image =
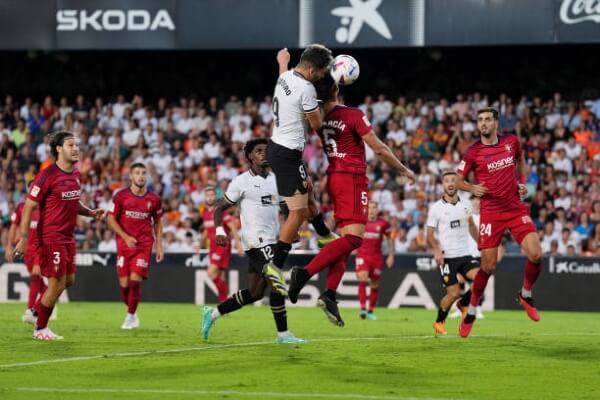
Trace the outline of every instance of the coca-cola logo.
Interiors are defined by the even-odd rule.
[[[586,21],[592,21],[600,24],[600,0],[563,0],[560,10],[560,18],[563,23],[568,24],[574,24]]]

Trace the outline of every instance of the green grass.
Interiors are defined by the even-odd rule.
[[[59,306],[59,319],[51,322],[51,328],[66,338],[63,342],[38,342],[31,339],[31,328],[20,322],[21,304],[0,304],[0,399],[173,399],[180,398],[277,399],[328,398],[359,399],[600,399],[600,314],[543,312],[541,323],[530,322],[523,312],[501,311],[491,312],[473,328],[473,336],[466,340],[456,337],[457,320],[448,320],[448,337],[432,338],[432,323],[436,312],[418,309],[378,310],[379,321],[360,321],[356,310],[341,310],[347,323],[343,329],[331,325],[319,309],[289,308],[290,328],[297,336],[311,340],[310,344],[295,346],[274,344],[274,324],[268,307],[249,307],[218,321],[207,343],[199,338],[200,308],[192,305],[142,304],[139,311],[142,325],[141,330],[128,332],[119,330],[125,311],[123,305],[115,303],[72,303]],[[102,357],[55,363],[6,367],[10,364],[90,356]],[[31,388],[49,388],[48,392],[34,393]],[[150,353],[124,355],[133,352]]]

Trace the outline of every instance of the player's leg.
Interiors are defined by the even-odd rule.
[[[460,298],[460,285],[456,283],[446,287],[446,293],[444,297],[440,300],[437,317],[435,322],[433,326],[436,334],[442,335],[446,335],[447,333],[445,326],[446,319],[449,311],[453,303]]]
[[[217,289],[218,297],[218,301],[222,302],[226,300],[228,296],[228,286],[225,280],[225,275],[217,263],[220,259],[221,255],[211,252],[210,257],[210,263],[207,269],[207,274],[209,278],[215,285]]]
[[[129,268],[130,262],[127,258],[125,253],[117,252],[117,267],[116,269],[119,282],[120,292],[121,298],[125,306],[128,306],[129,298]]]
[[[461,337],[467,337],[471,330],[477,314],[477,310],[488,282],[489,278],[495,271],[498,255],[498,247],[481,249],[481,265],[474,278],[471,287],[471,296],[468,308],[467,314],[461,323],[459,329]]]
[[[539,276],[541,270],[542,254],[541,246],[538,235],[534,232],[529,232],[524,238],[521,243],[521,246],[527,257],[525,268],[524,279],[523,285],[520,292],[518,293],[517,300],[525,310],[530,318],[534,321],[539,321],[540,317],[538,312],[534,305],[532,295],[532,290],[535,283]]]
[[[46,288],[41,272],[39,258],[37,255],[31,255],[26,258],[25,262],[30,273],[30,284],[29,288],[27,309],[25,311],[22,317],[22,321],[28,323],[35,325],[37,316],[37,311],[35,310],[35,306],[38,300],[43,294]]]
[[[368,320],[375,320],[377,319],[374,313],[375,308],[378,300],[379,289],[381,269],[379,268],[373,268],[371,271],[369,276],[370,280],[370,286],[369,301],[367,317]]]
[[[360,257],[356,257],[356,268],[357,270],[356,274],[358,281],[358,295],[360,307],[360,319],[366,319],[367,311],[367,286],[369,282],[369,275],[368,270],[363,267],[367,264],[365,258]]]

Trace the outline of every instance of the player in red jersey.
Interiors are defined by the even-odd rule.
[[[101,209],[90,210],[80,202],[81,192],[79,173],[75,166],[79,159],[79,147],[73,134],[67,131],[60,131],[52,135],[50,142],[51,153],[57,162],[38,174],[31,185],[23,211],[20,229],[21,238],[15,249],[15,256],[24,255],[28,246],[28,236],[33,210],[39,207],[40,218],[37,228],[39,244],[38,249],[41,273],[48,278],[48,288],[35,306],[38,314],[33,338],[39,340],[60,340],[64,337],[55,334],[47,326],[48,320],[57,301],[63,291],[74,283],[76,268],[75,260],[76,252],[76,245],[73,235],[78,214],[99,219],[104,217],[105,211]]]
[[[118,191],[113,195],[113,207],[108,217],[108,227],[117,234],[117,271],[122,299],[129,310],[121,328],[127,330],[139,328],[139,319],[136,312],[138,305],[141,300],[141,282],[148,278],[153,245],[156,239],[156,262],[162,262],[164,255],[162,240],[162,232],[163,228],[162,217],[163,211],[160,197],[146,188],[146,166],[141,163],[134,163],[130,169],[130,179],[131,183],[129,187]]]
[[[37,249],[38,244],[37,233],[37,227],[39,219],[39,210],[35,209],[32,213],[29,229],[29,238],[24,261],[30,276],[30,282],[27,307],[22,317],[22,321],[33,325],[36,322],[37,314],[34,307],[39,297],[41,297],[46,289],[46,287],[41,274],[39,257]],[[8,241],[5,252],[5,258],[7,262],[12,263],[14,259],[14,251],[13,246],[18,242],[19,230],[22,218],[22,214],[25,203],[20,202],[11,216],[11,224],[8,235]]]
[[[385,263],[388,268],[392,268],[394,261],[394,241],[390,234],[391,232],[389,223],[380,217],[376,202],[369,200],[368,207],[368,220],[366,224],[361,247],[358,248],[356,256],[356,272],[359,283],[358,290],[358,294],[361,310],[360,315],[361,319],[376,320],[377,318],[373,312],[377,302],[378,296],[378,288],[384,263],[382,251],[382,243],[385,237],[387,241],[388,256]],[[368,283],[370,283],[370,289],[368,311],[366,306],[367,302],[366,288]]]
[[[214,220],[214,213],[216,208],[217,202],[216,192],[214,187],[210,186],[205,189],[205,206],[202,214],[204,233],[204,239],[208,240],[209,258],[209,264],[207,272],[209,279],[211,279],[217,288],[219,304],[223,302],[229,297],[229,290],[226,278],[226,271],[229,267],[231,255],[231,243],[229,242],[223,246],[217,245],[216,235],[236,238],[235,239],[238,244],[238,230],[233,217],[228,213],[223,213],[223,226],[215,227]]]
[[[377,157],[399,173],[414,182],[415,174],[401,163],[390,149],[377,137],[365,115],[359,109],[340,105],[337,99],[339,89],[329,74],[315,84],[318,98],[322,99],[325,117],[323,126],[318,133],[325,146],[329,162],[327,188],[334,206],[334,214],[337,226],[341,231],[341,237],[329,242],[312,260],[306,268],[294,267],[292,271],[289,292],[290,301],[296,302],[301,289],[313,275],[329,267],[326,285],[327,289],[319,298],[319,304],[330,321],[338,326],[344,325],[337,306],[336,292],[345,270],[347,258],[352,251],[360,247],[367,220],[368,192],[368,180],[366,174],[366,160],[364,143],[371,147]]]
[[[527,207],[520,199],[528,192],[525,186],[525,163],[519,140],[514,134],[498,135],[499,115],[498,110],[491,108],[485,108],[478,111],[477,118],[477,127],[482,138],[468,148],[458,169],[457,188],[481,198],[480,209],[479,239],[478,246],[481,251],[481,266],[473,282],[471,298],[467,315],[460,324],[459,332],[462,337],[467,337],[472,329],[476,314],[476,309],[482,296],[490,276],[495,270],[498,257],[498,249],[505,231],[509,230],[527,256],[523,286],[517,296],[517,300],[533,321],[539,321],[540,317],[532,299],[532,288],[539,275],[541,269],[542,253],[540,242]],[[472,170],[477,184],[471,184],[465,180]]]

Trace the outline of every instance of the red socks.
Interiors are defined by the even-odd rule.
[[[372,312],[376,306],[376,305],[378,298],[378,288],[373,288],[372,286],[370,290],[369,303],[369,309],[368,307],[369,312]]]
[[[130,280],[128,288],[128,313],[135,314],[136,310],[141,298],[141,286],[139,281]]]
[[[360,306],[361,309],[366,309],[366,301],[367,297],[366,292],[367,282],[359,282],[358,290],[358,294]]]
[[[228,296],[228,286],[225,280],[223,279],[219,276],[217,276],[217,277],[213,279],[213,283],[214,283],[217,289],[218,293],[218,297],[219,303],[222,303],[227,300]]]
[[[120,287],[120,291],[122,300],[127,307],[129,303],[129,287]]]
[[[30,279],[30,283],[28,301],[28,308],[30,309],[34,307],[36,303],[38,296],[42,294],[45,289],[45,285],[41,276],[39,275],[31,275]]]
[[[541,263],[534,263],[527,259],[525,266],[524,280],[523,287],[524,289],[529,291],[532,290],[534,284],[538,278],[541,271]]]
[[[355,249],[361,246],[362,242],[362,238],[354,235],[347,235],[337,239],[329,243],[313,258],[306,268],[307,272],[312,276],[328,267],[328,266],[333,265],[341,258],[345,258]]]
[[[52,313],[54,307],[47,307],[43,305],[40,299],[36,304],[36,310],[38,314],[37,319],[36,325],[36,329],[43,329],[47,327],[49,319]]]
[[[479,301],[483,294],[487,285],[488,280],[490,275],[485,272],[481,269],[479,269],[473,282],[471,290],[472,292],[471,294],[470,305],[476,307],[479,305]]]
[[[326,282],[326,288],[335,292],[336,292],[339,285],[343,277],[346,267],[347,255],[341,258],[334,264],[329,268],[327,277]]]

